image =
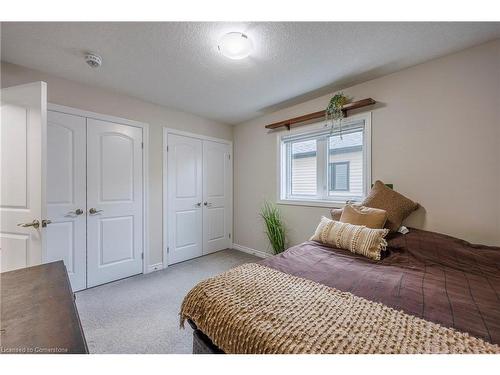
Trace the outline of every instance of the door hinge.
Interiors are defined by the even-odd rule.
[[[167,145],[166,150],[168,153],[169,149],[169,146]]]
[[[169,253],[169,247],[167,247],[167,253]]]
[[[141,259],[144,259],[144,253],[141,253]]]
[[[231,159],[231,155],[230,154],[228,155],[229,161]]]
[[[141,142],[141,148],[144,149],[144,144],[145,143]]]
[[[231,239],[231,233],[229,233],[229,239]]]

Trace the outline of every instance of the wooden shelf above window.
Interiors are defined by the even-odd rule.
[[[321,118],[325,118],[325,110],[312,113],[289,119],[278,122],[264,126],[268,129],[275,129],[285,127],[290,131],[290,128],[304,125],[304,123],[317,119]],[[367,98],[357,101],[351,102],[343,106],[342,110],[344,113],[345,117],[347,117],[347,112],[351,110],[358,109],[367,106],[372,105],[377,102],[371,98]]]

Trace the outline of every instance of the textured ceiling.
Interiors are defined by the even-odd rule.
[[[346,84],[351,84],[374,78],[456,51],[500,37],[500,23],[282,23],[106,23],[2,23],[2,60],[56,75],[61,77],[110,89],[159,104],[189,112],[226,123],[235,124],[289,104],[329,92]],[[237,61],[225,58],[217,50],[217,39],[228,31],[243,31],[252,39],[255,50],[249,58]],[[93,51],[103,56],[103,66],[97,70],[89,68],[82,59],[85,51]]]

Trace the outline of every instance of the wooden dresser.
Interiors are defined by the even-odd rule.
[[[64,353],[89,353],[78,314],[66,269],[62,261],[58,261],[33,267],[2,273],[0,275],[0,353],[6,354],[23,353],[45,353],[49,354]]]

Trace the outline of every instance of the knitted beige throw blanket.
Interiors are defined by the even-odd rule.
[[[235,268],[217,276],[201,282],[190,291],[183,301],[180,314],[182,327],[186,319],[191,319],[199,329],[211,338],[214,344],[227,353],[425,353],[500,353],[500,347],[474,337],[407,314],[377,303],[304,279],[293,276],[258,264],[250,263]]]

